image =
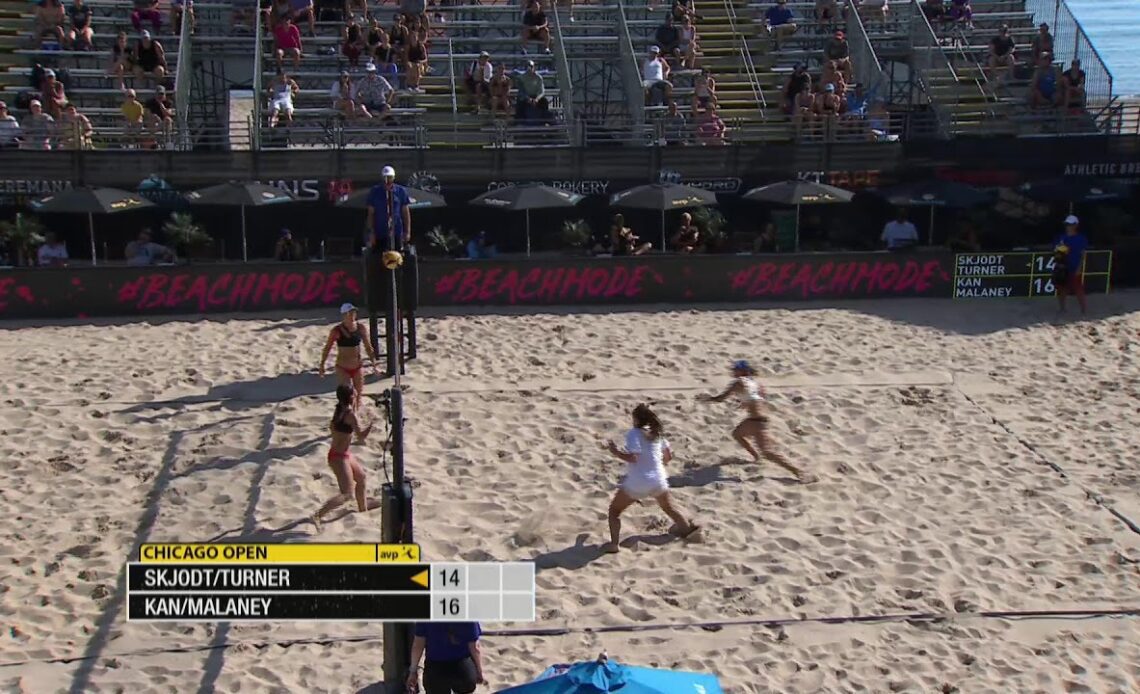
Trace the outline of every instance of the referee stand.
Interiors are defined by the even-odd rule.
[[[370,335],[375,353],[379,353],[378,315],[384,315],[385,350],[388,376],[394,379],[392,386],[376,399],[386,411],[390,438],[388,446],[392,462],[392,476],[381,488],[381,541],[385,544],[413,544],[413,490],[405,475],[403,393],[400,382],[407,360],[415,358],[416,344],[415,310],[418,303],[418,268],[414,246],[408,244],[401,249],[403,262],[398,264],[390,253],[386,261],[384,249],[369,248],[364,253],[364,275],[369,308]],[[392,694],[403,694],[409,670],[413,632],[413,624],[385,622],[383,626],[383,678],[385,690]]]

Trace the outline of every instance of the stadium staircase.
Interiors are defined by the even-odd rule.
[[[13,68],[19,67],[24,62],[15,53],[30,30],[30,21],[31,13],[25,11],[30,7],[25,0],[1,0],[0,5],[0,86],[7,91],[7,87],[27,85],[28,81],[14,72]],[[14,108],[14,104],[9,103],[9,108]]]

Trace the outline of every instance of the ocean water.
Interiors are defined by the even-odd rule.
[[[1113,76],[1113,93],[1119,96],[1140,95],[1140,0],[1067,0],[1069,7],[1082,26]]]

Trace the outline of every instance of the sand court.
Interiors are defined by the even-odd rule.
[[[420,357],[409,372],[407,456],[416,484],[416,534],[428,559],[537,561],[539,626],[571,630],[562,636],[491,636],[485,641],[493,684],[518,684],[553,662],[608,652],[631,662],[717,671],[731,692],[796,691],[1128,691],[1140,688],[1135,617],[1019,621],[978,616],[980,611],[1140,609],[1140,536],[1113,514],[1140,518],[1135,417],[1140,368],[1132,357],[1140,327],[1140,299],[1120,294],[1111,314],[1093,322],[1055,326],[1026,318],[1039,303],[879,302],[873,308],[478,316],[425,319]],[[359,691],[380,674],[378,624],[128,625],[123,622],[121,567],[141,541],[316,540],[304,518],[335,490],[325,460],[332,382],[312,375],[328,317],[17,328],[0,334],[2,419],[0,493],[13,521],[0,528],[1,611],[10,629],[0,644],[0,688],[9,691]],[[669,535],[669,522],[650,505],[629,509],[621,554],[601,556],[606,507],[623,465],[600,452],[598,440],[621,437],[634,403],[652,401],[678,455],[670,470],[677,501],[705,524],[700,542],[682,543]],[[730,406],[697,403],[693,396],[724,387],[731,358],[752,358],[772,398],[776,441],[792,462],[820,476],[815,485],[797,485],[777,466],[747,464],[728,433],[740,417]],[[321,541],[376,541],[380,517],[351,513],[327,522]],[[29,339],[68,345],[67,367],[32,372],[19,364]],[[808,619],[803,624],[584,633],[582,629],[770,619]],[[888,614],[936,615],[919,623],[828,624],[825,618]],[[377,489],[382,434],[357,451]]]

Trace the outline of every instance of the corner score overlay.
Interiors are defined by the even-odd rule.
[[[252,622],[282,620],[419,622],[423,621],[535,622],[535,565],[531,562],[423,563],[419,545],[355,544],[228,544],[172,543],[142,545],[138,561],[128,562],[127,621],[213,621]]]

